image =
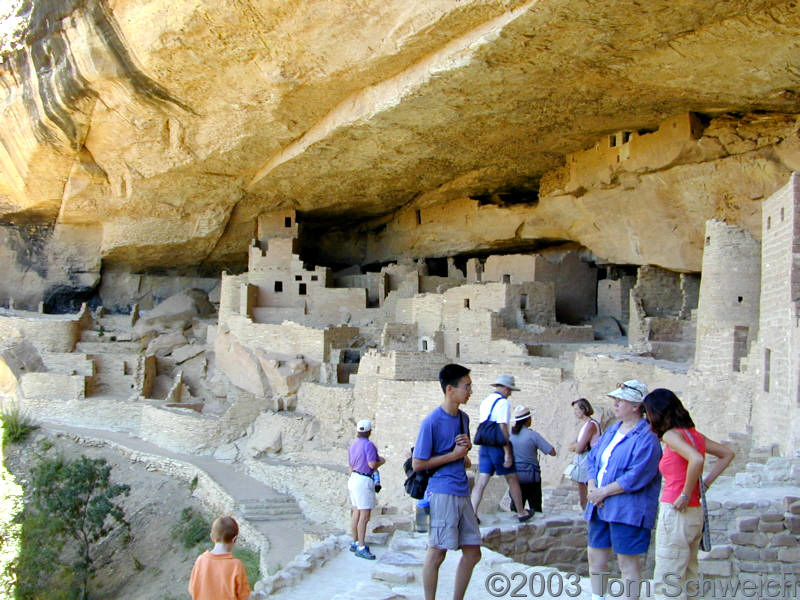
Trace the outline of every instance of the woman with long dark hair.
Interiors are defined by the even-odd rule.
[[[590,402],[584,398],[580,398],[572,402],[575,417],[582,423],[575,442],[570,445],[570,450],[574,452],[573,466],[570,477],[577,484],[581,509],[585,510],[587,503],[587,495],[588,467],[587,463],[589,451],[599,442],[602,433],[600,423],[596,420],[591,418],[594,412]]]
[[[653,391],[644,398],[644,405],[651,428],[664,444],[663,456],[659,464],[659,470],[663,478],[663,483],[656,534],[656,562],[654,576],[656,598],[664,598],[664,575],[669,574],[680,579],[670,583],[671,588],[680,584],[680,594],[668,596],[682,600],[686,598],[686,580],[698,578],[698,566],[697,555],[702,533],[703,517],[700,499],[699,479],[703,474],[705,455],[710,454],[718,458],[709,472],[703,479],[706,489],[724,470],[734,457],[733,451],[698,432],[690,415],[676,395],[668,389],[660,388]]]

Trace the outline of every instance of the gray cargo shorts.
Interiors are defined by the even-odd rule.
[[[482,541],[479,526],[469,496],[458,496],[441,493],[432,493],[430,500],[430,528],[428,546],[444,550],[453,550],[469,545],[480,546]]]

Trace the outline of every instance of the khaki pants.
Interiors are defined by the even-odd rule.
[[[660,600],[667,598],[686,600],[686,580],[698,578],[698,561],[697,557],[703,525],[702,507],[688,507],[680,512],[675,510],[670,503],[661,502],[656,532],[654,585],[655,599]]]

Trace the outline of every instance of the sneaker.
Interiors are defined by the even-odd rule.
[[[358,549],[358,545],[355,541],[351,543],[349,547],[350,552],[354,552],[355,553]]]
[[[521,516],[517,516],[520,523],[523,523],[529,520],[533,517],[533,513],[529,510],[525,515]]]
[[[365,546],[363,549],[359,549],[355,552],[355,556],[369,560],[375,560],[376,556],[370,552],[369,547]]]

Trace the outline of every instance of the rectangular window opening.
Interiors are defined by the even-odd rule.
[[[763,389],[766,393],[770,391],[770,380],[771,358],[771,349],[765,349],[764,360],[764,374]]]
[[[290,228],[292,225],[292,221],[291,217],[285,217],[284,221],[285,225],[286,228]]]
[[[283,285],[282,281],[275,281],[274,284],[274,291],[277,292],[282,292],[283,290]]]
[[[616,134],[613,134],[609,136],[609,147],[615,147],[616,145],[617,140],[616,138]]]
[[[522,294],[520,297],[520,308],[524,310],[528,309],[528,298],[527,294]]]
[[[316,275],[311,275],[311,281],[318,281],[318,276]]]
[[[295,275],[295,281],[302,281],[302,276],[300,275]]]
[[[507,284],[511,283],[511,275],[509,274],[503,274],[502,277],[502,282]]]
[[[470,309],[470,302],[469,298],[465,298],[463,304],[464,308]]]
[[[417,225],[421,225],[422,223],[421,214],[421,210],[416,210],[416,221]]]
[[[307,284],[305,283],[300,283],[298,289],[299,296],[300,295],[306,295],[307,291]]]

